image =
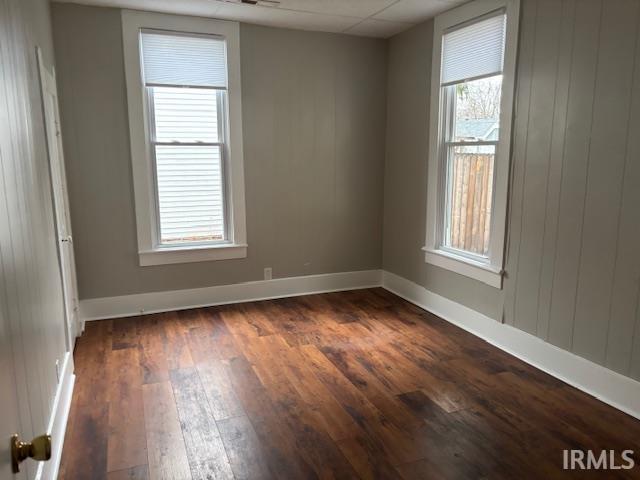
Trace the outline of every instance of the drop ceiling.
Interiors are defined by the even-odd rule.
[[[468,0],[281,0],[277,6],[250,5],[242,3],[238,0],[51,0],[55,2],[75,3],[98,6],[127,8],[159,12],[200,16],[233,20],[278,27],[339,33],[373,37],[387,38]]]

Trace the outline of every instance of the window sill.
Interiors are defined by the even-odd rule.
[[[427,247],[421,248],[425,253],[425,262],[454,272],[482,282],[498,289],[502,289],[502,271],[493,266],[476,261],[472,259],[442,250],[431,249]]]
[[[231,259],[246,258],[247,254],[247,244],[222,244],[220,245],[165,247],[159,248],[152,250],[139,252],[139,260],[140,266],[147,266],[168,264],[189,263]]]

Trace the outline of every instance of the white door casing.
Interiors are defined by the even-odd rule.
[[[76,336],[82,331],[78,316],[78,295],[75,262],[69,205],[60,122],[59,110],[55,72],[50,72],[43,63],[41,51],[38,47],[37,51],[47,143],[51,180],[59,258],[63,286],[67,327],[67,348],[72,351]]]

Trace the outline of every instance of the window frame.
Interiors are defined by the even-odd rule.
[[[426,221],[426,236],[425,245],[422,249],[425,253],[425,262],[483,282],[496,288],[502,288],[507,212],[507,208],[513,115],[520,0],[476,0],[437,16],[434,21],[434,33],[431,78],[431,100],[429,122],[429,144]],[[450,95],[443,94],[447,86],[441,86],[442,47],[444,34],[454,28],[480,20],[499,10],[504,10],[507,15],[501,101],[500,106],[500,137],[497,144],[494,165],[493,199],[491,216],[489,253],[486,261],[480,256],[453,249],[444,245],[444,218],[446,214],[447,190],[447,158],[448,140],[446,133],[452,126],[443,125],[444,108],[452,108]]]
[[[146,98],[146,104],[148,111],[149,144],[152,173],[154,180],[154,212],[158,220],[155,225],[154,238],[159,249],[178,247],[198,247],[222,245],[230,243],[229,204],[227,198],[226,171],[228,138],[227,117],[228,102],[225,100],[228,94],[227,89],[212,88],[216,93],[216,108],[218,132],[218,142],[199,141],[193,142],[175,141],[177,142],[169,142],[158,141],[155,125],[155,88],[164,87],[164,85],[146,85],[144,94]],[[223,218],[223,226],[224,236],[223,240],[207,241],[193,241],[181,243],[162,243],[160,215],[160,199],[158,181],[157,146],[185,146],[218,147],[220,151],[222,188]],[[181,87],[187,89],[192,88],[197,89],[199,87]],[[227,95],[222,95],[223,91]]]
[[[442,156],[441,160],[443,169],[441,173],[445,198],[442,201],[442,210],[437,219],[441,231],[440,248],[443,252],[482,264],[487,263],[491,255],[491,251],[485,256],[472,252],[458,249],[446,244],[447,228],[451,223],[449,205],[451,198],[450,157],[451,149],[464,146],[473,147],[492,146],[494,150],[494,163],[498,152],[500,140],[475,140],[455,141],[456,119],[456,87],[461,83],[455,83],[440,86],[443,93],[443,107],[440,112],[440,121],[443,126],[441,140]],[[492,78],[491,76],[482,78]],[[478,79],[466,80],[473,81]]]
[[[122,10],[122,30],[129,119],[130,139],[136,218],[139,264],[143,266],[243,258],[247,256],[242,124],[239,23],[235,22],[192,17]],[[203,242],[170,245],[160,243],[160,226],[157,202],[155,171],[150,115],[152,110],[142,75],[140,34],[142,30],[168,31],[184,34],[218,36],[226,41],[227,73],[226,120],[223,124],[224,144],[221,154],[224,187],[225,241]]]

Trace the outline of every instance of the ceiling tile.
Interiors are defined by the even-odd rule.
[[[280,4],[279,8],[295,10],[307,12],[349,16],[364,18],[368,17],[374,14],[398,1],[399,0],[280,0]]]
[[[297,29],[345,33],[364,36],[387,37],[406,29],[405,23],[415,24],[420,22],[465,1],[466,0],[281,0],[281,7],[269,7],[241,4],[239,0],[54,0],[50,0],[100,6],[115,7],[234,20],[258,24]]]
[[[314,30],[332,32],[341,32],[357,23],[361,20],[359,18],[315,13],[299,12],[290,10],[271,7],[263,7],[256,5],[246,5],[229,3],[225,3],[220,5],[216,13],[217,18],[227,19],[272,26],[308,30]]]
[[[343,33],[371,37],[387,38],[403,31],[413,26],[413,24],[404,22],[396,22],[374,19],[367,19],[343,32]]]
[[[390,7],[375,15],[373,18],[399,22],[419,23],[432,17],[457,5],[464,3],[466,0],[401,0]]]
[[[51,0],[55,2],[66,3],[66,2],[97,6],[108,7],[124,8],[156,12],[211,17],[215,16],[220,4],[213,0],[181,0],[179,3],[174,0]]]

